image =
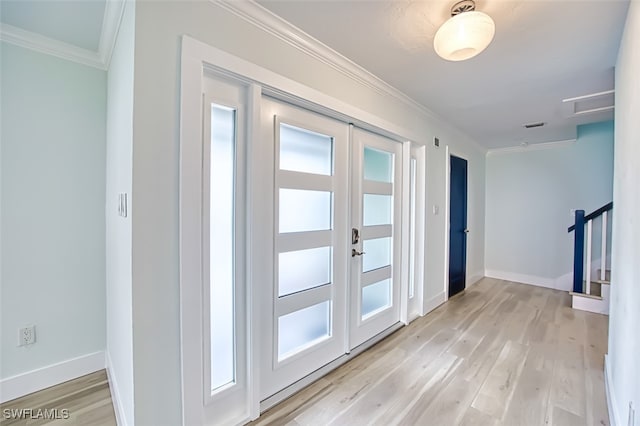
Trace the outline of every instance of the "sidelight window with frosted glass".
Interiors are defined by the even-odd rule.
[[[411,158],[410,165],[410,213],[409,224],[410,228],[409,237],[409,297],[413,299],[415,292],[416,256],[416,185],[417,161],[415,158]]]
[[[234,254],[235,210],[234,190],[235,186],[235,160],[237,115],[234,109],[212,103],[211,110],[211,120],[209,202],[209,263],[210,288],[211,376],[211,390],[214,391],[236,382],[235,288],[235,258]]]

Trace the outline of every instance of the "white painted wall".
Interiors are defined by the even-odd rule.
[[[570,209],[583,209],[587,214],[612,200],[613,176],[613,122],[605,122],[578,127],[578,138],[576,143],[570,145],[538,150],[526,149],[504,152],[492,152],[487,155],[486,192],[486,268],[488,276],[565,289],[571,289],[573,261],[573,233],[569,234],[566,229],[575,222],[570,213]],[[600,228],[597,221],[594,231],[593,257],[600,257]]]
[[[638,220],[640,209],[640,127],[637,120],[640,115],[640,52],[637,43],[640,38],[640,2],[631,0],[621,45],[616,70],[615,155],[614,188],[613,192],[614,208],[611,299],[610,306],[608,369],[609,392],[613,405],[610,415],[617,419],[617,426],[624,426],[628,424],[630,401],[635,409],[635,426],[640,426],[640,369],[637,358],[640,351],[640,334],[637,327],[640,322],[640,224]]]
[[[4,379],[74,358],[105,350],[105,232],[104,209],[105,183],[105,132],[106,72],[21,48],[2,42],[1,47],[1,102],[2,118],[1,141],[1,282],[0,321],[1,325],[0,378]],[[33,323],[36,327],[36,343],[28,347],[17,347],[18,328]]]
[[[132,228],[131,214],[134,208],[131,197],[132,187],[133,92],[134,69],[135,5],[133,1],[127,1],[109,68],[107,83],[106,202],[106,272],[107,364],[112,391],[121,424],[134,425],[133,340],[132,307]],[[128,193],[128,217],[124,218],[118,215],[118,193]]]
[[[469,204],[471,234],[469,238],[469,275],[480,274],[484,266],[483,248],[484,234],[484,152],[463,135],[443,122],[420,113],[406,104],[355,82],[343,74],[217,6],[206,2],[161,1],[136,3],[133,159],[133,246],[132,250],[134,379],[135,385],[135,418],[138,425],[177,425],[181,417],[180,388],[178,248],[179,80],[180,36],[186,34],[295,80],[412,130],[411,139],[429,144],[427,171],[428,178],[427,205],[439,204],[440,215],[428,215],[425,298],[444,298],[444,240],[446,232],[444,213],[446,159],[444,145],[450,144],[458,154],[468,159],[471,177]],[[432,148],[431,142],[434,135],[441,137],[441,149]]]

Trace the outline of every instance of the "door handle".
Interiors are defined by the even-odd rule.
[[[464,231],[463,232],[467,234],[469,233],[469,229],[464,229]]]
[[[364,254],[366,253],[364,252],[359,252],[355,249],[352,249],[351,255],[353,256],[351,257],[360,256]]]

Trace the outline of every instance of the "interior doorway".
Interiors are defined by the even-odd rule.
[[[469,231],[467,227],[467,160],[451,155],[450,160],[449,211],[449,261],[448,280],[449,284],[448,293],[448,298],[464,290],[466,285],[466,265],[467,243],[467,235]]]

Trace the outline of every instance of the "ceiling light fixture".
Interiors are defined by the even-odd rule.
[[[491,17],[484,13],[475,10],[475,2],[472,0],[463,0],[453,5],[451,12],[452,17],[445,22],[437,31],[434,39],[434,48],[437,54],[444,59],[451,61],[460,61],[472,58],[482,52],[491,42],[495,33],[495,24]]]

